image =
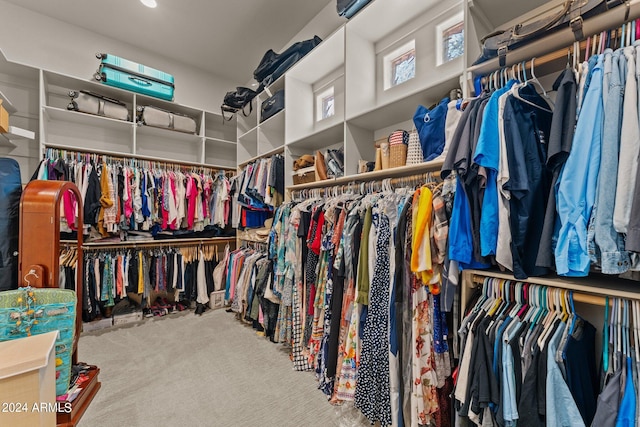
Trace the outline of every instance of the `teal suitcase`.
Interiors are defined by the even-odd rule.
[[[107,85],[153,97],[169,101],[172,101],[174,97],[174,79],[173,75],[137,63],[114,55],[99,53],[95,55],[101,62],[98,70],[94,75],[95,80],[102,82]]]

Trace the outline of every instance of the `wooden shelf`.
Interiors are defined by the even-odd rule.
[[[234,145],[234,146],[237,145],[237,142],[213,137],[204,137],[205,141],[209,143],[211,142],[223,144]]]
[[[479,286],[485,278],[494,278],[516,282],[534,284],[579,292],[586,295],[583,299],[591,304],[604,305],[604,297],[640,300],[640,292],[638,292],[638,282],[596,273],[591,274],[587,277],[578,278],[562,277],[553,275],[545,277],[530,277],[524,280],[517,280],[511,274],[490,270],[464,270],[462,277],[462,301],[465,305],[469,296],[468,291]]]
[[[257,132],[258,126],[258,124],[247,131],[238,136],[238,140],[242,139],[243,138],[252,133]]]
[[[284,146],[280,146],[282,147],[277,147],[273,149],[259,155],[253,157],[238,164],[238,167],[242,168],[246,165],[255,161],[262,158],[270,157],[276,154],[280,154],[284,153]]]
[[[94,366],[88,371],[87,375],[89,379],[83,386],[83,388],[73,402],[71,402],[72,408],[70,413],[62,412],[57,412],[57,427],[73,427],[77,425],[101,387],[101,382],[97,379],[101,369]],[[61,402],[61,407],[65,408],[65,402]]]
[[[259,126],[261,130],[267,129],[280,132],[284,132],[284,117],[285,111],[284,109],[265,120],[260,123]]]
[[[10,143],[18,139],[26,139],[31,140],[35,139],[35,132],[13,126],[9,126],[8,132],[0,134],[3,139]]]
[[[379,181],[388,178],[395,178],[421,174],[431,172],[439,172],[443,164],[443,160],[433,160],[433,161],[421,163],[422,164],[411,165],[395,168],[346,176],[339,178],[302,184],[294,185],[287,187],[288,192],[306,189],[329,187],[339,185],[345,185],[354,182]]]
[[[347,118],[348,122],[364,129],[375,130],[380,129],[405,121],[412,119],[417,107],[421,104],[427,106],[438,102],[445,97],[449,96],[450,90],[460,87],[460,75],[456,75],[433,81],[428,88],[421,89],[413,94],[409,94],[398,100],[393,101],[383,105],[377,106]]]
[[[137,130],[138,136],[146,136],[154,138],[160,138],[177,142],[181,142],[194,143],[201,141],[202,137],[198,135],[194,134],[181,132],[168,129],[161,128],[143,125],[137,126]]]
[[[344,141],[344,122],[341,121],[327,128],[322,129],[304,137],[286,144],[289,147],[297,149],[315,150],[325,148],[340,142]]]
[[[120,120],[84,113],[48,106],[44,106],[43,110],[47,119],[88,126],[93,126],[115,130],[126,131],[131,129],[133,125],[133,122]]]
[[[9,115],[15,114],[18,110],[17,109],[5,95],[0,91],[0,100],[2,100],[2,104],[3,108],[7,111]]]

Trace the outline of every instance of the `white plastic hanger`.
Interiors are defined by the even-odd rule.
[[[535,59],[534,57],[531,61],[532,61],[532,65],[531,69],[532,73],[532,78],[527,80],[526,78],[523,84],[518,85],[514,85],[511,90],[512,95],[517,99],[524,103],[532,106],[536,108],[547,112],[552,113],[552,110],[541,106],[531,102],[523,98],[519,93],[520,89],[525,87],[530,84],[537,85],[543,90],[543,95],[546,99],[548,97],[544,89],[535,76],[533,66]]]

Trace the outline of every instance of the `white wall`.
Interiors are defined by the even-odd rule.
[[[0,8],[2,15],[2,25],[0,25],[0,47],[6,58],[10,61],[90,80],[99,63],[95,56],[96,52],[111,53],[156,68],[174,75],[176,85],[175,102],[202,109],[218,111],[225,93],[236,86],[233,82],[156,54],[94,33],[4,1],[0,0]]]

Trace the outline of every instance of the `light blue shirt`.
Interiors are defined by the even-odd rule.
[[[560,226],[555,253],[557,273],[563,276],[588,276],[590,261],[587,245],[587,226],[596,197],[596,187],[600,164],[603,124],[602,84],[603,76],[603,55],[598,55],[597,62],[593,70],[590,83],[577,124],[571,152],[561,172],[557,194],[557,209]]]
[[[480,243],[482,256],[496,255],[498,231],[498,205],[497,174],[499,166],[500,156],[499,121],[498,122],[499,99],[503,94],[507,93],[516,82],[515,80],[510,80],[505,87],[494,92],[488,102],[484,110],[480,132],[474,155],[474,163],[486,168],[487,178],[482,207],[480,225]]]
[[[562,337],[566,325],[562,322],[556,330],[554,334],[549,340],[548,346],[547,361],[546,394],[546,421],[547,427],[585,427],[585,424],[565,380],[555,359],[555,355]]]
[[[516,383],[514,365],[514,359],[512,349],[509,343],[516,335],[521,326],[522,322],[517,318],[510,327],[510,335],[504,334],[502,342],[502,383],[503,391],[502,395],[503,415],[505,423],[505,427],[514,427],[519,416],[518,413],[516,397]]]

